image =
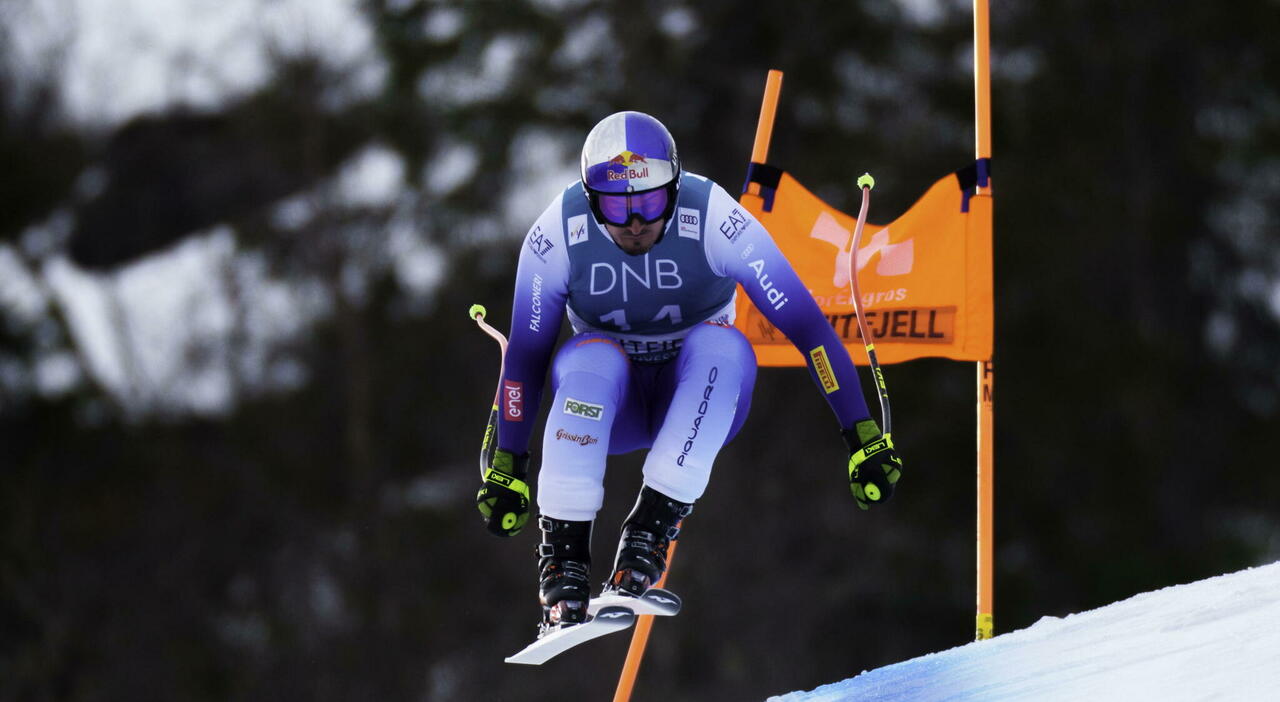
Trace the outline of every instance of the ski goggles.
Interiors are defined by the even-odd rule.
[[[619,193],[615,194],[591,192],[589,196],[592,208],[600,221],[617,226],[625,226],[636,216],[646,225],[669,217],[674,207],[674,189],[671,185],[658,188],[638,193]]]

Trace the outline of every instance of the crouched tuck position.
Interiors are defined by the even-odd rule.
[[[721,187],[701,176],[681,171],[674,141],[663,124],[643,113],[623,112],[608,116],[590,131],[582,151],[581,177],[557,196],[528,232],[519,259],[509,342],[502,379],[498,447],[476,502],[491,531],[504,537],[517,533],[529,519],[528,443],[549,367],[553,399],[543,438],[538,495],[540,594],[545,629],[584,621],[590,594],[590,534],[604,497],[603,481],[607,456],[648,448],[638,500],[622,527],[617,554],[604,588],[638,596],[665,572],[668,546],[706,487],[717,453],[738,432],[747,417],[756,373],[755,356],[746,338],[733,327],[736,284],[741,284],[754,304],[807,358],[811,374],[836,416],[850,452],[849,477],[852,493],[862,509],[891,497],[902,462],[869,414],[854,367],[843,345],[767,231]],[[552,356],[564,313],[576,333]]]

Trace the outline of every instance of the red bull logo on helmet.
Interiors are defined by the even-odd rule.
[[[642,154],[625,150],[608,161],[607,179],[611,181],[641,179],[649,177],[649,171],[646,157]]]
[[[608,161],[611,164],[618,164],[629,167],[635,165],[648,162],[646,158],[643,154],[636,153],[628,150],[625,150]]]

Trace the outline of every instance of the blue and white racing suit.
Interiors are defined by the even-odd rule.
[[[519,260],[508,349],[502,381],[498,447],[519,455],[527,450],[548,367],[554,399],[545,428],[537,501],[542,514],[561,520],[592,521],[603,503],[606,456],[649,448],[643,470],[645,484],[681,502],[694,503],[705,491],[716,454],[740,429],[747,416],[756,372],[755,356],[746,338],[733,327],[736,284],[741,284],[754,304],[805,355],[814,379],[845,430],[869,416],[853,363],[827,320],[764,227],[721,187],[701,176],[683,172],[676,207],[660,241],[642,256],[623,253],[592,215],[580,182],[571,183],[548,207],[526,235]],[[562,319],[567,312],[574,334],[552,358]],[[815,358],[826,367],[820,378],[814,368]]]

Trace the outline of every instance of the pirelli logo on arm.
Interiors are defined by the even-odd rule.
[[[816,373],[825,392],[829,394],[839,390],[839,385],[832,368],[825,347],[821,345],[809,351],[809,355]]]

